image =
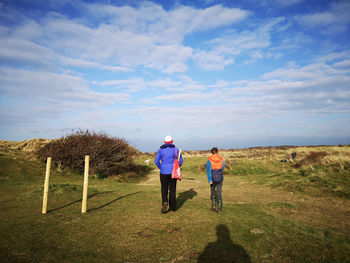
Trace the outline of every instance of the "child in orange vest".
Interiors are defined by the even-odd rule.
[[[211,197],[212,205],[211,209],[212,211],[216,211],[216,204],[217,206],[217,212],[220,213],[222,212],[222,191],[223,175],[223,171],[225,166],[225,162],[222,158],[218,153],[218,149],[219,148],[215,147],[211,149],[211,151],[212,155],[208,158],[207,165],[207,171],[208,183],[210,183],[211,191]]]

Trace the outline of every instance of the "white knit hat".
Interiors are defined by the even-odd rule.
[[[165,137],[164,142],[167,143],[172,143],[173,142],[173,138],[169,135]]]

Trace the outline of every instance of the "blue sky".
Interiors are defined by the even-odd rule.
[[[221,1],[205,0],[193,1],[159,1],[7,0],[1,0],[0,8],[0,139],[19,140],[34,138],[57,138],[77,129],[88,129],[123,138],[141,151],[156,151],[166,135],[172,135],[176,144],[183,149],[208,149],[214,146],[225,148],[274,145],[350,144],[350,1],[263,0]]]

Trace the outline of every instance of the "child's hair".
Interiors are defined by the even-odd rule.
[[[213,147],[211,150],[212,155],[213,154],[217,154],[218,152],[218,148],[217,147]]]

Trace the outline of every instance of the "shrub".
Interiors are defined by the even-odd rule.
[[[319,164],[322,158],[328,155],[327,154],[326,152],[311,152],[310,154],[303,159],[299,161],[299,162],[294,165],[294,168],[299,168],[305,165],[312,164]]]
[[[67,167],[82,173],[84,169],[84,155],[90,155],[90,162],[89,173],[101,178],[119,174],[128,171],[132,165],[132,158],[136,151],[135,149],[128,145],[124,139],[111,137],[104,133],[97,133],[88,131],[82,131],[80,130],[71,134],[56,140],[54,140],[38,150],[37,155],[43,162],[48,157],[52,157],[53,160],[58,166]]]

